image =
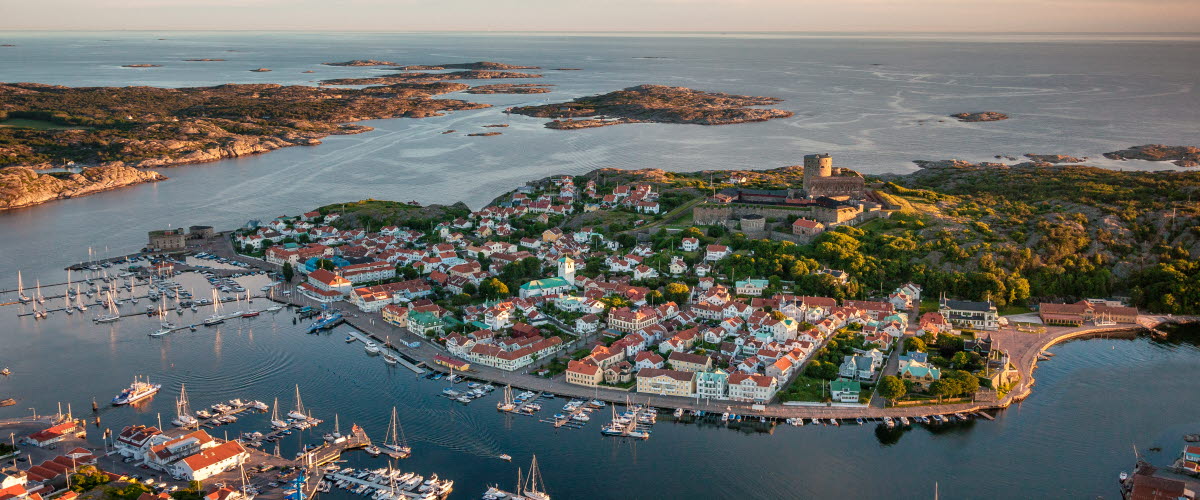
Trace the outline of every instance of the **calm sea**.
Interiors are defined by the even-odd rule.
[[[1200,133],[1195,69],[1200,47],[1192,37],[1135,39],[1006,37],[591,36],[458,34],[2,33],[0,80],[86,86],[145,85],[178,87],[238,82],[309,84],[324,78],[377,74],[381,69],[322,67],[321,62],[371,58],[418,64],[488,60],[583,71],[546,71],[542,82],[557,85],[551,94],[466,96],[497,107],[426,119],[373,121],[374,133],[328,138],[323,146],[288,149],[244,159],[165,170],[167,181],[0,214],[0,288],[12,288],[21,269],[27,282],[62,282],[62,266],[86,257],[88,247],[114,255],[139,249],[149,229],[205,223],[225,228],[326,203],[367,198],[482,204],[525,180],[604,167],[669,169],[766,168],[796,164],[804,153],[830,152],[838,164],[870,173],[911,171],[913,159],[983,159],[1028,153],[1088,156],[1142,143],[1193,144]],[[334,412],[382,437],[391,405],[397,406],[416,453],[403,467],[457,480],[454,498],[475,498],[490,483],[511,486],[517,470],[536,452],[554,498],[663,498],[932,497],[935,483],[946,498],[1116,498],[1115,475],[1131,465],[1133,444],[1163,463],[1178,452],[1182,433],[1200,431],[1200,350],[1193,345],[1115,339],[1072,342],[1052,349],[1059,355],[1039,368],[1034,396],[996,419],[936,432],[919,428],[896,436],[868,428],[777,428],[773,433],[661,422],[650,441],[633,444],[600,437],[601,418],[581,430],[555,430],[533,418],[498,416],[489,398],[468,407],[439,398],[440,384],[417,379],[342,341],[342,333],[307,337],[285,313],[156,340],[146,336],[156,325],[142,318],[99,327],[78,314],[41,321],[15,317],[12,307],[0,311],[0,364],[16,372],[0,382],[0,397],[17,397],[21,404],[0,410],[0,418],[53,409],[59,400],[84,410],[94,397],[104,402],[140,373],[167,386],[146,409],[103,409],[103,428],[167,418],[181,382],[199,406],[239,396],[290,405],[295,384],[300,384],[306,404],[332,423]],[[782,97],[793,118],[737,126],[627,125],[572,132],[542,129],[540,119],[503,115],[504,107],[562,100],[644,83],[679,85],[705,90]],[[999,110],[1014,117],[1001,123],[963,124],[943,118],[951,112]],[[471,132],[491,123],[510,123],[501,137],[470,138],[441,131]],[[246,417],[229,432],[266,428],[265,417]],[[1106,167],[1160,169],[1162,164],[1095,161]],[[305,436],[294,436],[281,447],[292,454]],[[124,64],[162,64],[152,69],[120,68]],[[187,58],[223,58],[225,62],[181,62]],[[516,457],[512,465],[493,458],[502,452]]]

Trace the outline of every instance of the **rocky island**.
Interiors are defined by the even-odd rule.
[[[344,78],[321,80],[320,85],[385,85],[453,80],[527,78],[541,78],[543,75],[504,71],[486,70],[465,70],[445,73],[432,73],[410,72],[388,74],[374,77]]]
[[[783,100],[778,98],[712,93],[687,88],[656,85],[642,85],[601,95],[578,98],[569,102],[511,108],[512,113],[555,119],[545,124],[547,128],[562,129],[590,128],[627,123],[670,123],[716,125],[740,123],[790,117],[793,113],[783,110],[748,107],[778,104]]]
[[[257,68],[249,71],[256,72],[268,72],[272,71],[271,69],[267,68]]]
[[[189,62],[217,62],[226,61],[225,59],[213,58],[195,58],[191,59],[185,59],[182,61]]]
[[[549,84],[541,84],[526,83],[522,84],[491,84],[472,87],[464,92],[470,94],[525,94],[548,93],[553,85]]]
[[[1003,113],[992,111],[980,111],[978,112],[966,112],[950,115],[950,117],[955,118],[962,122],[986,122],[1006,120],[1010,117]]]
[[[1127,160],[1132,159],[1152,161],[1170,161],[1174,164],[1181,167],[1195,167],[1200,166],[1200,148],[1189,146],[1168,146],[1157,144],[1147,144],[1149,145],[1134,146],[1126,149],[1103,154],[1106,158],[1118,160]]]
[[[122,65],[122,67],[129,68],[150,68],[161,67],[161,65],[155,64],[129,64],[125,65]]]
[[[480,133],[470,133],[466,135],[469,137],[486,137],[502,135],[502,132],[482,132]]]
[[[462,83],[439,82],[422,84],[405,84],[353,89],[340,89],[270,84],[238,84],[178,89],[147,87],[69,87],[28,83],[0,84],[0,121],[11,118],[42,120],[55,125],[77,127],[73,129],[0,127],[0,167],[52,168],[74,164],[87,166],[160,167],[213,161],[270,151],[283,147],[320,144],[320,139],[329,135],[362,133],[373,129],[349,123],[369,119],[440,116],[444,111],[485,108],[489,105],[449,99],[435,99],[431,97],[468,88]],[[24,181],[17,183],[10,179],[0,201],[0,207],[19,206],[94,192],[81,180],[57,183]],[[105,177],[103,190],[118,186],[119,182]],[[36,185],[40,194],[28,193]]]
[[[30,168],[14,167],[0,169],[0,210],[4,210],[40,204],[49,201],[86,195],[141,183],[162,180],[167,178],[156,172],[146,171],[122,165],[105,166],[86,168],[79,173],[59,172],[41,174]]]
[[[488,61],[480,61],[468,63],[457,63],[430,65],[402,65],[396,62],[367,59],[365,60],[355,60],[340,62],[322,63],[329,66],[352,67],[392,66],[402,70],[414,71],[456,69],[481,70],[505,70],[528,69],[541,69],[536,66],[513,65]]]

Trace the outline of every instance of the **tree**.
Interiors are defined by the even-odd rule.
[[[415,269],[410,266],[398,264],[396,270],[396,274],[402,277],[407,280],[413,279],[419,277],[420,273]]]
[[[896,400],[905,395],[907,391],[907,387],[902,380],[895,376],[889,375],[881,377],[877,390],[881,397],[887,399],[890,403],[894,405]]]
[[[651,290],[646,296],[647,302],[651,305],[657,305],[662,303],[664,298],[664,294],[657,290]]]
[[[957,394],[973,394],[978,391],[980,385],[978,377],[964,370],[952,370],[942,375],[944,379],[953,380],[957,382]]]
[[[920,338],[914,337],[910,337],[905,339],[905,348],[906,352],[925,352],[927,348],[926,343]]]
[[[481,283],[479,287],[479,293],[486,298],[497,298],[506,297],[510,294],[508,286],[497,278],[491,278]]]
[[[71,490],[78,493],[90,490],[107,483],[111,480],[108,475],[98,470],[96,467],[90,465],[77,468],[75,473],[71,475]]]
[[[328,259],[319,259],[316,264],[317,264],[317,268],[326,270],[331,271],[336,271],[336,266],[332,260]]]
[[[466,282],[462,287],[462,292],[467,295],[474,296],[478,293],[478,287],[472,282]]]
[[[282,268],[282,274],[286,282],[291,282],[295,274],[294,268],[290,262],[285,262]]]
[[[666,285],[664,295],[667,300],[673,301],[679,304],[685,304],[690,294],[690,288],[685,284],[677,282],[674,282]]]

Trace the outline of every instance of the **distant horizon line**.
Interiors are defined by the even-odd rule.
[[[1125,36],[1131,35],[1152,36],[1200,36],[1200,31],[1187,32],[1137,31],[991,31],[983,32],[976,30],[950,31],[946,30],[677,30],[667,29],[645,30],[493,30],[487,29],[395,30],[337,28],[225,28],[7,28],[0,27],[0,32],[59,32],[63,33],[78,32],[287,32],[350,33],[433,33],[526,34],[701,34],[709,35],[728,34],[797,34],[830,35],[844,34],[851,35],[954,35],[958,36],[969,35],[989,36],[1000,35],[1102,35]]]

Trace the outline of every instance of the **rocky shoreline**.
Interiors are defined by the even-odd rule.
[[[1180,167],[1195,167],[1200,166],[1200,148],[1189,146],[1168,146],[1157,144],[1146,144],[1148,145],[1134,146],[1126,149],[1102,154],[1107,158],[1117,160],[1128,160],[1133,159],[1151,161],[1169,161]]]
[[[30,168],[14,167],[0,169],[0,211],[36,205],[50,201],[94,194],[100,192],[143,183],[165,180],[165,176],[153,171],[145,171],[126,166],[114,165],[86,168],[79,173],[39,173]]]
[[[713,125],[733,124],[789,117],[794,114],[785,110],[748,107],[771,105],[781,102],[780,98],[712,93],[687,88],[656,85],[641,85],[601,95],[578,98],[569,102],[511,108],[511,112],[522,115],[555,119],[544,126],[554,129],[570,129],[589,128],[629,123],[667,123]]]

